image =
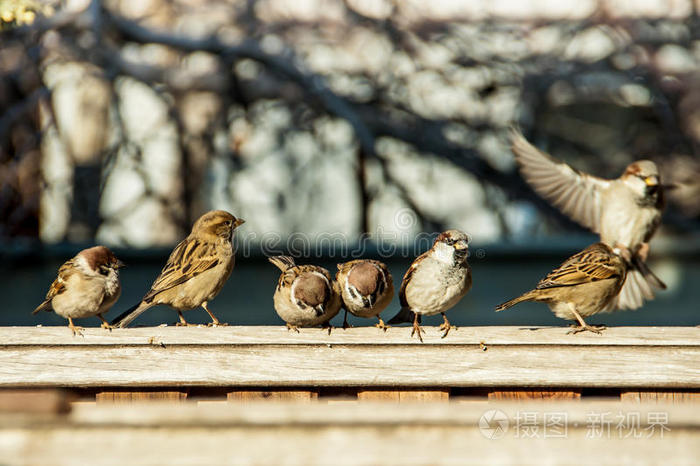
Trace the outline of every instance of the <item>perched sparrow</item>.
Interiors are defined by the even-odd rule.
[[[342,300],[342,305],[345,310],[344,328],[347,328],[347,311],[358,317],[370,318],[376,316],[379,320],[377,327],[386,331],[387,327],[379,315],[390,303],[394,295],[393,279],[385,264],[375,260],[352,260],[338,265],[338,270],[336,277]]]
[[[667,287],[646,265],[650,240],[660,224],[664,204],[663,191],[657,166],[652,161],[642,160],[630,164],[620,178],[611,181],[580,172],[542,152],[533,146],[515,129],[511,134],[512,148],[523,176],[536,192],[578,223],[600,234],[600,240],[612,247],[619,248],[629,267],[627,279],[619,296],[608,304],[611,309],[635,309],[641,306],[645,299],[654,299],[652,286],[662,289]]]
[[[468,246],[468,238],[466,234],[457,230],[449,230],[440,234],[435,241],[431,249],[418,257],[412,264],[404,276],[399,293],[400,302],[402,307],[398,314],[389,321],[390,324],[404,322],[413,322],[413,330],[411,334],[418,333],[418,338],[422,341],[420,322],[420,316],[441,313],[445,322],[438,328],[444,331],[442,338],[446,337],[452,327],[446,317],[445,312],[458,303],[472,286],[471,270],[467,262]]]
[[[551,272],[539,282],[535,289],[496,307],[497,312],[507,309],[516,304],[526,301],[535,301],[547,303],[556,316],[565,319],[578,321],[579,326],[575,326],[569,333],[576,333],[587,330],[599,334],[604,327],[588,326],[583,318],[605,311],[609,304],[619,293],[625,281],[627,269],[625,262],[614,250],[604,243],[595,243],[566,260],[561,266]]]
[[[299,326],[305,327],[321,325],[330,329],[329,320],[338,314],[342,302],[329,272],[324,268],[312,265],[295,265],[294,258],[287,256],[273,256],[268,260],[282,271],[273,297],[274,307],[279,316],[286,322],[287,328],[297,331]]]
[[[139,303],[116,318],[113,324],[117,327],[125,327],[138,316],[151,307],[164,303],[177,310],[180,321],[177,325],[188,325],[182,314],[182,310],[189,310],[202,306],[212,319],[212,325],[222,325],[209,309],[208,304],[220,291],[232,272],[235,260],[232,242],[234,230],[245,222],[224,211],[218,210],[205,213],[194,223],[190,235],[177,245],[171,254],[166,264],[148,292]]]
[[[117,300],[121,293],[121,288],[118,271],[124,264],[116,258],[110,250],[103,246],[96,246],[82,251],[59,268],[58,276],[52,284],[43,302],[32,312],[35,314],[42,310],[49,311],[53,310],[59,315],[68,319],[69,327],[74,335],[79,334],[83,327],[76,327],[71,319],[97,316],[101,319],[103,328],[112,328],[103,316]]]

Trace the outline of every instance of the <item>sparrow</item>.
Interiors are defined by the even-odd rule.
[[[96,246],[81,251],[74,257],[66,262],[59,268],[57,277],[51,285],[44,300],[33,312],[33,315],[41,311],[52,311],[68,320],[69,326],[74,335],[81,335],[82,327],[75,326],[72,319],[98,316],[102,322],[101,327],[108,329],[112,328],[103,316],[118,299],[121,293],[121,287],[118,270],[125,265],[105,246]]]
[[[606,244],[599,242],[572,256],[538,283],[535,289],[496,307],[497,312],[507,309],[518,303],[526,301],[545,302],[557,317],[565,319],[579,321],[569,333],[588,331],[600,334],[604,326],[591,326],[585,323],[584,318],[607,310],[609,303],[614,300],[622,288],[627,274],[627,265],[619,254],[619,250],[615,250]]]
[[[298,327],[305,327],[321,325],[329,328],[329,334],[332,327],[327,322],[340,312],[341,300],[337,287],[330,274],[325,268],[313,265],[296,265],[294,259],[288,256],[274,256],[267,259],[282,271],[273,298],[274,307],[277,313],[286,323],[288,330],[294,330],[298,332]]]
[[[360,259],[338,264],[338,271],[335,279],[340,291],[342,306],[345,310],[345,316],[343,328],[347,328],[347,312],[356,316],[366,318],[377,317],[379,322],[376,326],[385,331],[388,327],[378,315],[387,307],[393,298],[394,290],[392,277],[386,265],[380,261]]]
[[[165,304],[175,309],[179,317],[179,325],[189,325],[183,316],[182,311],[196,308],[200,306],[208,313],[214,326],[223,325],[214,315],[208,307],[208,302],[218,295],[233,270],[235,259],[232,241],[235,229],[244,223],[244,219],[238,219],[226,211],[216,210],[205,213],[193,225],[191,233],[175,247],[160,274],[156,279],[149,290],[140,302],[117,317],[112,323],[117,327],[125,327],[147,309],[160,304]]]
[[[619,296],[609,303],[610,309],[635,309],[643,305],[645,299],[654,299],[652,287],[666,290],[666,285],[649,269],[646,263],[649,251],[649,242],[660,224],[665,203],[663,190],[658,169],[654,161],[640,160],[629,165],[618,179],[603,179],[581,172],[537,149],[526,140],[518,130],[511,130],[512,149],[523,176],[536,192],[578,223],[600,235],[600,240],[612,247],[620,249],[622,255],[628,263],[627,279]]]
[[[444,322],[438,329],[444,331],[442,338],[446,337],[452,327],[444,312],[456,305],[472,286],[471,270],[467,261],[468,249],[468,236],[459,230],[447,230],[437,237],[431,249],[416,258],[403,277],[399,293],[401,309],[397,315],[390,320],[389,324],[413,321],[411,337],[416,333],[422,343],[420,321],[422,315],[442,314]]]

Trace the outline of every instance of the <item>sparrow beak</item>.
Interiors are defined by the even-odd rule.
[[[126,264],[120,260],[118,258],[115,264],[115,268],[120,269],[126,266]]]
[[[241,219],[242,218],[237,218],[234,222],[233,226],[236,228],[245,223],[245,220]]]
[[[659,182],[659,180],[657,176],[649,176],[644,178],[644,181],[646,185],[650,187],[654,187],[658,186]]]
[[[464,250],[468,248],[468,244],[465,242],[460,241],[455,244],[454,247],[457,250]]]

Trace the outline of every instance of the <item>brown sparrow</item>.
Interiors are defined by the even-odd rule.
[[[557,317],[570,320],[577,320],[579,324],[568,333],[576,333],[587,330],[599,334],[604,327],[588,326],[583,318],[605,311],[609,304],[619,293],[625,281],[627,269],[625,262],[612,248],[601,242],[592,245],[572,256],[538,283],[535,289],[496,307],[497,312],[507,309],[514,305],[524,301],[534,301],[546,303]]]
[[[345,317],[343,327],[347,328],[347,311],[358,317],[368,318],[375,317],[379,318],[378,328],[386,330],[388,328],[379,315],[389,304],[393,298],[394,290],[393,279],[386,265],[379,261],[361,259],[338,264],[338,270],[336,278],[342,301],[342,306],[345,310]]]
[[[139,303],[116,318],[112,323],[117,327],[125,327],[138,316],[151,307],[161,304],[169,305],[177,311],[180,321],[177,325],[189,325],[181,312],[202,306],[212,319],[212,325],[223,325],[208,308],[208,302],[218,295],[233,270],[235,259],[232,242],[234,230],[245,222],[225,211],[217,210],[205,213],[194,223],[190,235],[177,245],[171,254],[166,264],[148,292]]]
[[[83,328],[74,325],[72,318],[82,318],[96,316],[101,319],[103,328],[112,328],[103,316],[119,298],[121,291],[118,269],[124,266],[109,249],[103,246],[96,246],[82,251],[62,265],[59,269],[57,277],[51,285],[45,299],[33,312],[33,315],[43,310],[48,311],[52,310],[61,316],[68,319],[69,327],[74,335],[79,334]]]
[[[438,328],[444,331],[442,338],[446,337],[452,327],[444,313],[458,303],[471,287],[472,283],[471,270],[467,261],[468,249],[468,238],[466,234],[457,230],[447,230],[438,236],[431,249],[419,256],[412,264],[404,276],[399,293],[401,309],[397,315],[389,321],[390,324],[404,322],[413,322],[413,330],[411,334],[418,333],[418,338],[422,341],[420,322],[420,316],[441,313],[445,322]]]
[[[273,256],[268,260],[282,271],[273,297],[274,307],[279,316],[286,322],[287,328],[298,332],[298,327],[321,326],[328,327],[330,332],[331,327],[328,323],[340,310],[341,302],[336,285],[332,280],[330,273],[324,268],[313,265],[296,265],[294,259],[288,256]]]
[[[620,178],[611,180],[599,178],[576,170],[534,147],[517,131],[513,129],[511,133],[512,149],[523,176],[538,194],[550,202],[575,221],[599,234],[601,241],[612,247],[619,248],[629,267],[627,279],[619,296],[608,304],[611,309],[635,309],[641,306],[645,299],[654,299],[652,286],[662,289],[667,287],[646,265],[650,240],[660,224],[664,203],[663,191],[657,166],[653,161],[641,160],[630,164]]]

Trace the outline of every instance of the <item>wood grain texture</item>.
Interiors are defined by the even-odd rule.
[[[397,403],[416,402],[434,402],[449,401],[449,390],[432,389],[422,390],[373,390],[358,390],[357,395],[358,401],[389,401]]]
[[[411,388],[488,387],[503,390],[513,387],[520,389],[622,388],[637,389],[700,389],[700,329],[693,327],[658,328],[654,327],[609,328],[601,335],[566,335],[567,328],[463,327],[442,340],[436,328],[428,326],[424,345],[411,338],[409,328],[390,329],[385,333],[375,328],[336,329],[330,336],[319,329],[304,329],[298,334],[276,327],[185,328],[163,327],[114,330],[86,329],[84,337],[73,337],[66,328],[11,328],[0,328],[0,387],[76,387],[95,388],[118,387],[227,387],[245,388],[342,387]]]
[[[532,457],[535,464],[666,464],[671,457],[674,464],[695,464],[700,453],[700,406],[634,405],[627,403],[549,402],[487,403],[476,405],[458,405],[442,403],[404,404],[368,402],[350,405],[263,403],[198,406],[183,404],[78,406],[65,418],[0,418],[0,457],[10,464],[96,464],[275,464],[322,465],[339,463],[365,465],[392,464],[522,464]],[[588,423],[592,413],[631,413],[641,420],[640,429],[646,428],[650,413],[666,413],[665,432],[639,438],[619,438],[617,434],[589,437]],[[506,416],[510,427],[501,438],[489,439],[479,427],[482,416],[495,408]],[[543,437],[545,413],[566,413],[561,428],[565,435],[550,440]],[[522,412],[534,413],[540,434],[533,438],[519,436],[516,421]]]
[[[680,403],[691,402],[700,402],[700,392],[673,392],[667,391],[663,392],[643,391],[623,391],[621,394],[621,401],[646,402]]]
[[[507,391],[495,390],[488,393],[488,400],[576,400],[581,398],[581,390],[541,390],[537,391],[521,390],[511,390]]]
[[[310,402],[318,399],[318,392],[314,391],[290,390],[264,391],[252,390],[244,390],[240,391],[232,391],[227,394],[227,401],[246,403],[264,401],[277,401]]]
[[[108,391],[96,393],[95,399],[97,403],[128,403],[150,401],[160,401],[179,402],[187,399],[187,393],[179,391]]]

